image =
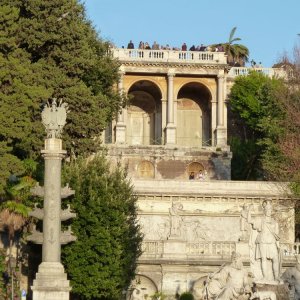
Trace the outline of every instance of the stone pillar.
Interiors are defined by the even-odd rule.
[[[166,133],[167,117],[167,100],[165,99],[161,99],[162,107],[161,115],[162,113],[161,121],[162,135],[162,144],[165,144],[166,142]]]
[[[173,85],[175,73],[171,70],[168,74],[168,89],[167,110],[167,118],[166,135],[166,139],[165,143],[168,145],[172,145],[176,144],[176,127],[174,123],[174,85]]]
[[[42,249],[42,262],[39,266],[38,272],[32,286],[33,296],[33,300],[69,300],[69,293],[71,289],[69,282],[63,266],[60,261],[61,253],[61,244],[65,244],[75,240],[70,227],[67,231],[61,232],[61,222],[77,216],[70,211],[70,207],[65,210],[61,210],[61,198],[67,198],[75,193],[67,186],[61,189],[61,163],[67,152],[62,149],[62,140],[60,139],[63,127],[66,121],[66,116],[68,112],[68,105],[61,100],[57,103],[56,99],[52,99],[52,103],[47,103],[42,112],[42,121],[46,129],[47,135],[45,142],[45,149],[41,151],[45,161],[44,187],[37,185],[31,190],[32,194],[40,197],[44,197],[44,205],[43,209],[36,207],[29,215],[43,221],[43,233],[34,228],[32,234],[27,237],[27,240],[39,244],[43,244]]]
[[[32,286],[33,294],[33,300],[68,300],[71,288],[67,279],[67,275],[64,271],[64,266],[60,263],[61,245],[61,162],[67,151],[62,150],[62,139],[50,138],[45,140],[45,149],[41,151],[45,160],[44,197],[43,224],[43,243],[42,262],[39,267],[38,272]]]
[[[216,137],[217,119],[217,102],[213,99],[211,103],[211,136],[212,142],[211,140],[211,145],[214,146],[216,145]]]
[[[126,126],[124,122],[124,109],[123,107],[120,113],[119,113],[117,117],[116,130],[116,144],[125,144],[126,142]],[[118,86],[118,90],[121,95],[123,92],[123,79],[125,72],[123,69],[120,69],[119,72],[120,77],[119,79]]]
[[[61,249],[60,242],[61,223],[60,221],[61,199],[61,163],[67,151],[62,150],[62,139],[45,139],[45,148],[42,152],[45,162],[44,189],[44,207],[43,230],[43,249],[42,253],[43,255],[42,262],[60,262]]]
[[[224,125],[224,104],[225,106],[224,99],[224,75],[218,75],[217,86],[217,118],[216,139],[216,146],[221,148],[227,146],[227,131],[225,126]]]

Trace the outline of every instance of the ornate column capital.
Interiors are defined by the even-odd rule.
[[[169,69],[167,74],[169,78],[170,77],[174,77],[176,74],[175,69]]]

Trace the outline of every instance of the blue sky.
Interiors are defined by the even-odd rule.
[[[260,62],[266,67],[271,67],[285,51],[292,53],[293,46],[300,45],[300,36],[296,35],[300,32],[300,0],[176,0],[84,0],[88,17],[92,22],[102,38],[110,40],[118,47],[125,46],[131,38],[137,48],[139,41],[149,42],[151,46],[154,40],[161,44],[180,47],[184,41],[189,46],[201,44],[209,44],[227,41],[232,27],[237,27],[235,36],[242,38],[240,42],[250,49],[250,59]]]

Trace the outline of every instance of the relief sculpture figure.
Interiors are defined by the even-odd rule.
[[[278,223],[272,216],[272,205],[270,201],[264,201],[262,205],[263,209],[264,217],[257,219],[252,219],[250,210],[252,210],[250,206],[248,213],[247,221],[252,227],[251,237],[249,242],[250,246],[250,256],[252,257],[251,266],[252,267],[258,262],[258,266],[260,273],[260,275],[254,267],[253,272],[256,280],[259,280],[261,283],[280,282],[279,276],[280,272],[281,261],[279,239],[278,232],[279,234],[279,227]]]
[[[181,203],[177,203],[173,202],[172,205],[173,206],[169,209],[170,217],[170,225],[171,223],[170,232],[170,237],[181,237],[181,230],[182,218],[180,214],[180,213],[183,209],[183,205]]]

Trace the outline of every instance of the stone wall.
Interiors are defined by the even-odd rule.
[[[282,249],[292,249],[294,241],[294,214],[293,201],[289,199],[287,185],[269,182],[244,182],[215,180],[205,181],[183,180],[144,180],[132,179],[138,198],[138,217],[144,236],[143,247],[143,253],[138,262],[138,277],[134,282],[135,289],[140,288],[142,294],[150,296],[156,291],[161,291],[169,295],[169,299],[175,299],[175,295],[187,291],[192,291],[196,294],[200,292],[207,275],[214,272],[223,264],[229,261],[233,251],[239,252],[242,256],[245,266],[249,268],[249,244],[250,228],[246,226],[245,231],[241,226],[241,213],[244,205],[253,205],[253,218],[259,218],[263,215],[262,202],[267,199],[272,201],[274,210],[273,217],[278,221],[280,229],[279,233]],[[294,257],[284,254],[284,267],[291,265]]]

